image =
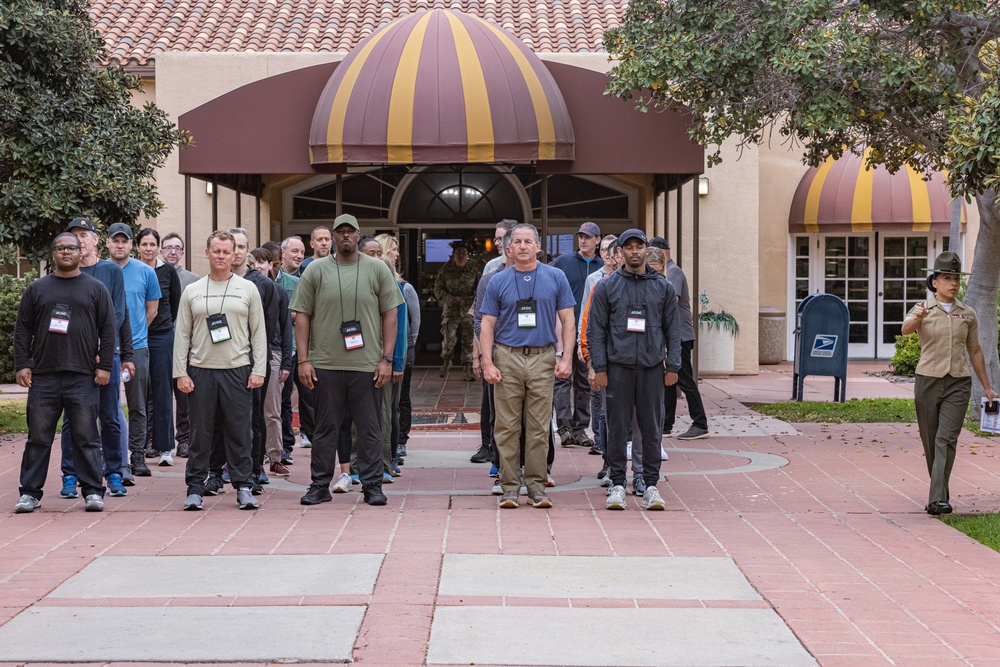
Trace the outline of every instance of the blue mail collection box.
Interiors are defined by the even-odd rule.
[[[835,377],[834,401],[845,402],[848,352],[849,314],[845,301],[831,294],[813,294],[802,300],[797,308],[796,317],[794,356],[793,400],[802,401],[804,378],[810,375]]]

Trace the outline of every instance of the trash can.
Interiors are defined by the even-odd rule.
[[[847,353],[850,316],[845,302],[832,294],[813,294],[802,300],[797,308],[794,351],[793,400],[802,401],[804,378],[811,375],[835,377],[834,401],[845,402],[847,366]]]
[[[780,309],[762,306],[759,310],[759,345],[758,362],[762,365],[778,364],[785,359],[786,313]]]

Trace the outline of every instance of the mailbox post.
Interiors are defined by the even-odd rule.
[[[847,357],[849,330],[849,311],[843,300],[831,294],[812,294],[801,301],[796,312],[794,375],[792,400],[803,401],[804,377],[811,375],[835,377],[834,400],[843,403],[846,395]]]

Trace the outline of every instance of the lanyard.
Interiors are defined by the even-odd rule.
[[[359,254],[356,270],[356,290],[354,304],[354,316],[353,321],[357,320],[358,288],[360,280],[360,252]],[[343,313],[343,296],[341,276],[340,277],[339,261],[334,260],[337,268],[338,278],[338,289],[340,293],[342,313]]]
[[[220,307],[219,314],[223,313],[225,299],[228,293],[228,289],[230,282],[232,278],[232,273],[230,277],[226,282],[226,286]],[[212,281],[211,278],[208,278],[206,288],[206,294],[205,298],[206,304],[206,316],[210,316],[209,306],[208,302],[209,294],[209,288]]]
[[[528,299],[533,300],[537,281],[534,280],[538,271],[538,267],[536,265],[536,269],[532,271],[528,280],[528,281],[532,283],[531,292]],[[523,300],[520,293],[519,284],[517,279],[521,272],[518,272],[515,268],[515,289],[519,300]]]

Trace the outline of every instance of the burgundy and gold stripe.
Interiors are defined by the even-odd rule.
[[[545,65],[516,37],[485,20],[455,11],[436,9],[412,14],[388,24],[360,43],[338,66],[321,95],[314,114],[310,136],[310,156],[312,164],[363,163],[486,163],[503,161],[572,160],[575,154],[573,129],[563,97]]]
[[[927,182],[920,173],[907,166],[892,174],[882,165],[866,169],[867,149],[863,155],[846,154],[838,160],[831,158],[818,167],[810,168],[801,180],[793,198],[789,216],[789,225],[791,233],[838,232],[869,232],[875,230],[924,232],[949,232],[951,215],[951,197],[943,173],[935,172]],[[967,211],[963,202],[961,218],[964,232]]]

